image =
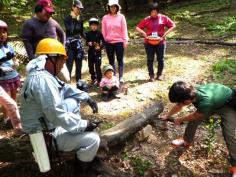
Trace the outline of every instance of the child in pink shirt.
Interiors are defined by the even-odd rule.
[[[114,70],[112,66],[110,65],[108,65],[104,67],[104,76],[101,81],[100,83],[101,93],[102,91],[102,96],[104,101],[108,101],[109,98],[117,98],[116,96],[119,86],[119,82],[117,78],[117,77],[114,76]]]

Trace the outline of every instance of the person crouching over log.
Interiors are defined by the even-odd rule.
[[[20,112],[22,119],[22,126],[24,131],[29,134],[32,134],[39,131],[42,131],[42,127],[39,118],[43,117],[47,125],[49,130],[55,129],[52,134],[56,141],[58,150],[67,152],[75,150],[76,152],[77,169],[81,176],[82,177],[87,177],[87,168],[90,163],[94,159],[100,144],[100,139],[98,134],[94,130],[99,125],[95,122],[82,119],[79,113],[76,114],[63,106],[63,102],[67,99],[73,99],[77,101],[77,113],[79,109],[81,101],[86,102],[92,109],[94,114],[98,112],[98,108],[96,102],[89,97],[88,93],[72,87],[72,86],[61,81],[55,76],[59,73],[67,59],[66,51],[62,43],[54,39],[47,38],[40,41],[36,49],[36,53],[38,57],[30,61],[26,66],[27,74],[21,93],[21,99],[20,97],[21,105]]]
[[[108,101],[111,98],[117,98],[117,96],[116,95],[119,88],[119,82],[116,76],[114,76],[114,70],[112,66],[110,65],[106,65],[108,66],[104,66],[103,71],[104,69],[104,76],[101,81],[100,84],[100,88],[102,93],[102,97],[104,101]]]
[[[203,120],[208,118],[214,114],[218,114],[221,118],[221,125],[225,141],[229,152],[230,158],[230,162],[232,166],[232,170],[233,176],[231,177],[236,177],[236,118],[236,90],[230,88],[226,86],[216,83],[209,83],[204,85],[200,85],[194,86],[188,83],[182,81],[174,82],[169,91],[169,100],[173,103],[177,104],[167,113],[162,115],[160,119],[166,120],[175,114],[179,112],[182,108],[191,104],[195,106],[197,110],[195,112],[183,117],[179,118],[174,121],[176,125],[180,125],[184,121],[189,121],[185,130],[183,138],[177,139],[172,141],[172,144],[176,146],[189,146],[193,141],[196,130],[198,126]]]

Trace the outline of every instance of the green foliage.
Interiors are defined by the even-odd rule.
[[[144,159],[142,156],[136,155],[137,156],[130,157],[130,159],[134,167],[135,171],[136,172],[138,176],[143,177],[144,177],[145,173],[146,170],[152,167],[152,163],[149,161]]]
[[[236,31],[236,17],[234,16],[230,16],[232,17],[226,17],[219,22],[220,23],[209,24],[209,26],[207,26],[207,29],[213,31],[218,34],[221,35],[226,34],[224,33],[229,32]]]
[[[200,2],[194,3],[189,3],[188,1],[184,3],[181,4],[181,6],[177,3],[167,8],[167,10],[169,13],[176,14],[177,18],[179,16],[185,18],[184,14],[194,15],[200,12],[210,10],[217,9],[229,6],[231,1],[232,0],[213,0],[215,1],[209,0],[201,0]]]
[[[190,2],[181,3],[181,4],[177,3],[171,6],[166,9],[167,14],[171,14],[173,19],[176,21],[180,21],[182,22],[177,24],[177,29],[181,30],[181,31],[189,27],[184,24],[184,23],[191,24],[192,29],[193,28],[195,27],[197,31],[201,30],[202,35],[197,37],[201,37],[205,38],[205,35],[217,37],[226,35],[226,36],[236,31],[235,12],[231,11],[230,12],[226,9],[230,6],[231,1],[229,0],[217,0],[213,1],[209,0],[200,0],[200,2],[194,2],[190,3]],[[202,31],[206,33],[204,35]]]
[[[216,139],[216,136],[215,129],[220,126],[220,124],[221,120],[218,118],[215,119],[214,117],[210,117],[210,118],[207,124],[206,123],[206,127],[208,131],[208,136],[205,140],[205,144],[206,142],[208,152],[211,153],[213,149]]]
[[[234,86],[236,83],[236,69],[235,71],[236,65],[236,60],[234,59],[225,59],[213,65],[213,80],[215,80],[217,82],[224,83],[226,85],[230,86]]]
[[[227,59],[222,61],[221,61],[213,65],[213,71],[217,74],[223,74],[223,76],[225,72],[227,72],[231,74],[236,74],[236,61],[232,59]]]

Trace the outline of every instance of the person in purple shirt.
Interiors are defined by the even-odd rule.
[[[54,12],[54,11],[51,0],[38,0],[34,10],[35,14],[31,19],[25,21],[23,25],[22,33],[22,37],[29,59],[30,60],[31,60],[35,57],[35,53],[36,47],[39,41],[44,38],[52,38],[56,39],[58,37],[59,41],[64,44],[66,39],[65,33],[60,25],[51,17]]]

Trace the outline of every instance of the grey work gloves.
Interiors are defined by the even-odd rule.
[[[88,104],[92,109],[93,113],[98,113],[98,107],[96,102],[90,98],[89,98],[87,102]]]

